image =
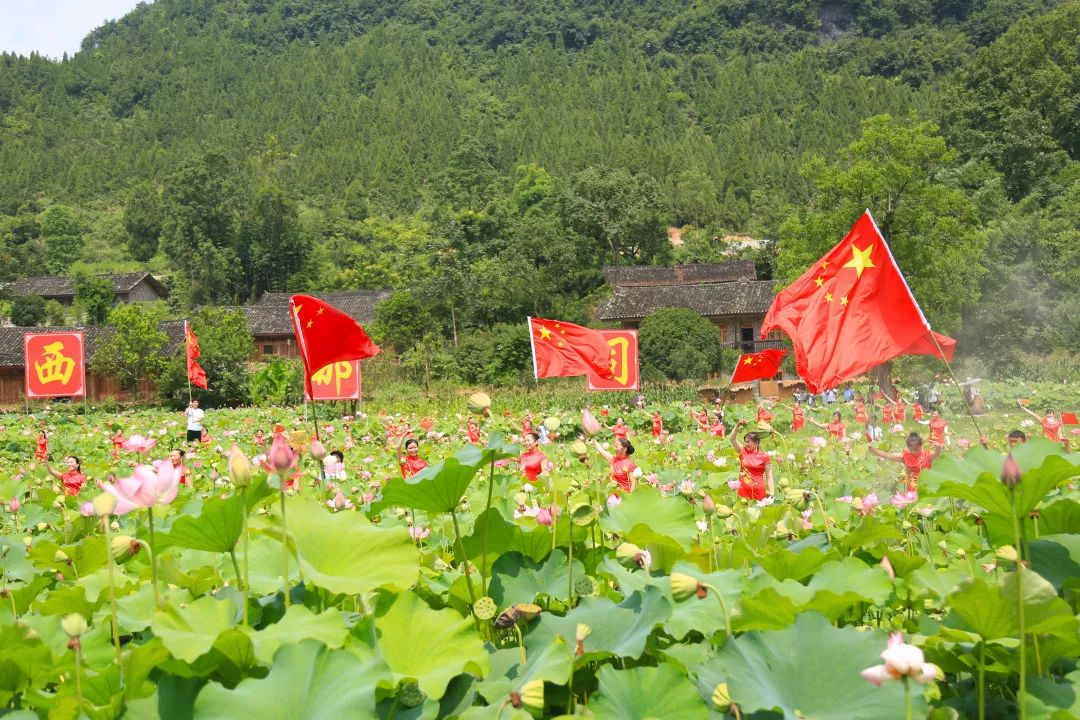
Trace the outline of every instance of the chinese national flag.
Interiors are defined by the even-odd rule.
[[[1067,425],[1080,425],[1080,420],[1076,413],[1062,412],[1060,415],[1061,423]]]
[[[185,321],[185,333],[187,376],[190,383],[202,389],[208,389],[207,375],[197,360],[201,355],[198,340],[188,324]]]
[[[767,349],[759,353],[741,354],[732,376],[730,384],[749,382],[755,380],[772,378],[777,374],[784,357],[787,353],[787,349]]]
[[[528,321],[533,351],[534,378],[587,375],[591,373],[608,380],[613,377],[611,358],[615,352],[601,332],[565,322],[529,317]]]
[[[934,344],[928,338],[930,327],[895,262],[890,250],[868,211],[859,218],[845,238],[787,288],[777,295],[762,324],[762,337],[776,329],[784,331],[793,341],[797,370],[811,392],[820,392],[902,354],[923,353]]]
[[[360,360],[377,355],[382,349],[371,340],[364,330],[352,317],[315,297],[297,294],[290,297],[290,308],[295,332],[301,357],[305,366],[306,385],[310,391],[310,377],[328,364],[341,361]]]

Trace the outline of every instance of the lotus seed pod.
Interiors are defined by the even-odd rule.
[[[544,709],[544,680],[531,680],[522,687],[520,694],[521,705],[528,709],[539,712]]]
[[[726,713],[731,705],[731,699],[727,683],[720,683],[715,688],[711,696],[711,700],[716,710],[720,712]]]
[[[542,608],[538,605],[531,603],[518,603],[513,606],[519,617],[528,622],[532,620],[542,612]]]
[[[570,449],[572,453],[579,456],[586,455],[588,451],[588,447],[584,442],[579,440],[576,440],[570,444]]]
[[[637,566],[637,558],[642,552],[641,548],[634,544],[630,543],[621,543],[616,550],[616,559],[625,566],[630,567]]]
[[[72,613],[67,615],[62,619],[61,624],[64,631],[70,638],[77,638],[82,636],[86,631],[88,626],[85,618],[80,613]]]
[[[490,620],[495,617],[497,610],[497,606],[492,598],[485,596],[476,600],[473,606],[474,615],[481,620]]]
[[[100,517],[103,516],[111,515],[116,508],[117,500],[114,495],[107,493],[101,493],[94,498],[92,503],[95,514]]]
[[[685,601],[696,594],[699,584],[697,579],[684,573],[675,572],[671,574],[670,579],[672,595],[675,600],[679,602]]]
[[[407,708],[413,708],[422,705],[427,696],[419,689],[417,682],[409,682],[403,682],[398,691],[397,695],[397,699],[400,704]]]
[[[576,628],[575,641],[579,643],[583,642],[591,633],[591,628],[589,625],[582,623],[577,623]]]
[[[69,557],[62,549],[58,549],[54,552],[53,561],[55,563],[65,563],[69,562]]]
[[[592,596],[596,594],[598,589],[596,581],[589,576],[576,577],[574,583],[574,591],[576,595],[584,597]]]
[[[113,537],[110,543],[110,554],[113,560],[118,563],[126,562],[138,552],[140,548],[138,541],[133,537],[125,535]]]
[[[561,426],[561,420],[557,417],[554,416],[546,418],[543,422],[544,427],[551,432],[556,432]]]
[[[718,517],[723,518],[721,519],[730,517],[733,513],[732,508],[726,505],[718,505],[716,508],[716,513]]]

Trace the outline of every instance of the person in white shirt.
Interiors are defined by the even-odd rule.
[[[187,421],[187,443],[196,443],[200,441],[203,428],[202,423],[205,413],[199,406],[199,400],[192,400],[186,411]]]

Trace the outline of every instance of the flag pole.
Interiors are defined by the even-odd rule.
[[[527,316],[527,324],[529,332],[531,353],[532,353],[532,362],[534,374],[534,385],[538,385],[538,369],[535,348],[535,338],[533,333],[532,318],[531,316]]]
[[[969,416],[979,436],[980,443],[984,436],[978,424],[970,404],[965,396],[963,391],[941,346],[933,332],[929,332],[930,336],[939,353],[939,355],[954,383],[960,392],[962,400]]]

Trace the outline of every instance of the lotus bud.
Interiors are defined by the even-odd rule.
[[[70,562],[70,557],[61,549],[54,551],[53,562],[58,564]]]
[[[228,467],[228,473],[233,484],[237,487],[245,487],[249,484],[252,473],[252,467],[250,462],[247,457],[236,444],[233,444],[229,454]]]
[[[1001,481],[1006,487],[1012,489],[1021,483],[1021,469],[1010,452],[1005,460],[1001,474]]]
[[[588,624],[581,623],[576,624],[576,630],[575,639],[577,643],[582,643],[591,633],[591,628]]]
[[[698,594],[701,586],[697,579],[684,573],[675,572],[670,575],[671,590],[673,598],[679,602],[687,600],[691,597]]]
[[[1010,545],[999,547],[994,554],[999,558],[1009,562],[1015,563],[1019,563],[1019,556],[1016,549]]]
[[[14,497],[8,502],[7,507],[8,511],[12,513],[17,513],[21,507],[21,503],[17,497]]]
[[[39,522],[36,526],[37,530],[42,532],[48,529],[48,524],[44,522]]]
[[[137,554],[141,546],[137,540],[133,537],[125,535],[120,535],[113,538],[110,543],[110,554],[113,560],[118,563],[125,562]]]
[[[593,416],[587,408],[583,410],[582,419],[582,428],[585,433],[591,437],[597,435],[601,429],[600,423]]]
[[[107,493],[101,493],[94,498],[92,502],[94,513],[98,516],[107,516],[112,514],[116,507],[117,500],[114,495]]]
[[[726,714],[731,705],[731,699],[727,683],[719,683],[712,693],[711,700],[716,710]]]
[[[717,511],[717,507],[713,499],[709,493],[705,493],[702,502],[702,508],[706,516],[711,516]]]
[[[718,505],[716,508],[716,513],[719,518],[725,519],[734,514],[732,508],[726,505]]]
[[[272,471],[280,475],[294,466],[296,462],[296,457],[285,438],[280,434],[275,434],[271,447],[267,455],[267,461]]]
[[[523,708],[538,712],[542,711],[544,707],[544,680],[530,680],[523,685],[520,692],[511,692],[510,697],[511,705],[515,708]]]
[[[321,461],[327,454],[327,451],[318,438],[311,440],[309,452],[312,458],[317,461]]]
[[[880,565],[884,569],[890,580],[895,580],[896,575],[893,567],[887,555],[881,557]]]
[[[32,542],[32,538],[28,537],[30,536],[24,536],[23,541],[24,545],[28,548],[31,546]]]
[[[642,549],[633,543],[622,543],[616,549],[616,558],[623,566],[631,567],[637,565],[637,558],[641,555]]]
[[[470,412],[477,414],[488,415],[491,405],[491,398],[487,393],[479,392],[470,395],[467,400],[467,405]]]
[[[82,636],[86,631],[88,627],[86,619],[80,613],[72,613],[67,615],[61,620],[61,624],[64,631],[70,638],[77,638]]]

